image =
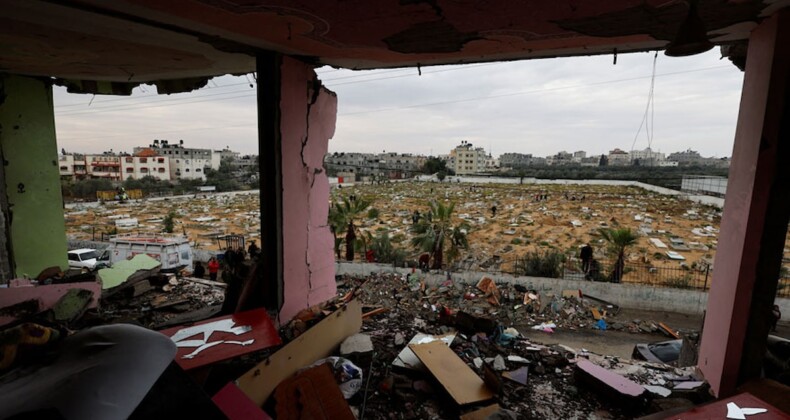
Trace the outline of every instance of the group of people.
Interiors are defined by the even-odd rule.
[[[242,248],[237,250],[229,249],[225,251],[224,258],[228,265],[234,266],[239,262],[245,260],[247,255],[252,259],[257,259],[260,254],[260,249],[254,240],[251,240],[246,254]],[[207,268],[209,275],[209,280],[216,281],[219,273],[220,265],[219,260],[215,257],[211,257],[207,263],[206,267],[199,261],[196,262],[193,270],[192,276],[198,278],[204,278]]]

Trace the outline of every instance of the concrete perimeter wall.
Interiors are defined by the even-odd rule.
[[[680,191],[644,183],[635,181],[619,180],[601,180],[597,179],[587,180],[543,179],[538,179],[530,177],[525,177],[522,184],[540,185],[597,185],[620,186],[631,186],[666,195],[673,195],[700,204],[713,206],[719,208],[723,208],[724,204],[724,198],[702,195],[697,195],[685,193]],[[521,179],[517,177],[494,177],[472,176],[448,176],[444,182],[450,183],[497,184],[521,184]],[[419,181],[438,181],[435,176],[424,175],[415,178]]]
[[[528,288],[537,290],[543,295],[561,295],[562,290],[580,290],[585,294],[617,304],[623,308],[659,311],[696,315],[702,315],[707,306],[708,293],[702,291],[649,286],[645,285],[620,284],[533,277],[519,277],[510,275],[479,272],[466,272],[462,273],[451,273],[453,280],[465,284],[476,284],[484,275],[499,283],[520,284]],[[358,275],[363,276],[372,273],[394,273],[407,274],[411,272],[411,268],[395,268],[390,265],[380,264],[337,262],[336,267],[336,275]],[[446,280],[446,273],[421,273],[427,285],[434,286]],[[790,313],[790,299],[777,298],[775,302],[784,314]]]

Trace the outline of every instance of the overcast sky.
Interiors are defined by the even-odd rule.
[[[647,148],[649,142],[644,128],[634,141],[645,113],[651,81],[653,53],[619,55],[615,66],[612,56],[569,58],[422,68],[421,77],[415,69],[392,69],[358,72],[325,68],[317,70],[325,84],[339,95],[337,131],[329,146],[330,151],[393,152],[445,155],[463,139],[491,150],[495,156],[511,151],[543,156],[561,151],[585,150],[590,155],[605,153],[616,147],[626,150]],[[153,139],[184,140],[186,146],[220,149],[226,146],[246,154],[257,153],[255,89],[251,88],[252,77],[216,77],[205,89],[185,94],[156,96],[154,87],[137,88],[131,97],[76,95],[66,93],[64,88],[55,87],[55,112],[59,147],[71,152],[131,151],[134,146],[148,145]],[[651,114],[652,149],[668,153],[691,148],[706,156],[731,156],[743,74],[715,49],[705,54],[684,58],[673,58],[658,54],[654,92],[654,110]]]

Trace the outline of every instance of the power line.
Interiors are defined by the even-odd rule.
[[[338,116],[357,115],[390,111],[404,109],[418,108],[481,100],[546,92],[573,89],[582,87],[595,86],[643,79],[653,77],[651,76],[640,76],[631,78],[613,80],[552,88],[539,89],[535,90],[514,92],[502,94],[477,97],[448,101],[408,105],[396,107],[376,109],[373,110],[338,114]],[[81,137],[80,139],[90,139],[97,138],[139,136],[156,135],[163,133],[170,133],[186,131],[203,130],[209,130],[234,127],[240,127],[244,126],[248,127],[257,126],[257,123],[250,123],[246,124],[233,126],[217,126],[179,130],[174,130],[163,132],[162,131],[143,133],[137,133],[111,136],[89,137]],[[654,77],[659,77],[729,68],[731,66],[714,66],[705,68],[659,74]],[[254,95],[240,95],[212,100],[215,101],[233,99],[243,97],[252,96]],[[170,106],[184,104],[180,103],[178,104],[160,105],[148,106],[148,108],[163,106]],[[205,100],[187,102],[190,103],[206,102]],[[61,115],[74,115],[73,114],[58,114]],[[143,109],[147,107],[135,108],[138,109]]]
[[[418,104],[388,108],[384,108],[365,111],[354,112],[338,114],[338,116],[345,115],[355,115],[382,112],[395,110],[443,105],[466,102],[489,99],[523,95],[571,89],[632,81],[653,77],[658,77],[719,69],[728,68],[731,66],[716,66],[712,67],[683,71],[673,72],[652,76],[642,76],[624,79],[620,79],[576,85],[572,85],[552,88],[547,88],[527,91],[523,91],[492,95],[475,97],[446,101]]]

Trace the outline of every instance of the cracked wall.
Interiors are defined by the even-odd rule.
[[[323,160],[328,148],[328,140],[334,135],[337,110],[337,99],[335,94],[322,86],[311,66],[285,56],[282,63],[281,97],[282,179],[283,241],[283,293],[284,303],[280,311],[280,321],[285,322],[301,310],[325,301],[335,296],[336,291],[333,249],[334,240],[327,222],[329,206],[329,185],[323,166]]]
[[[0,109],[0,139],[4,168],[4,178],[8,207],[7,222],[10,231],[5,239],[9,239],[16,277],[26,276],[35,278],[45,268],[56,266],[66,270],[68,265],[59,171],[51,86],[45,82],[33,78],[11,75],[0,76],[0,90],[4,97]]]

